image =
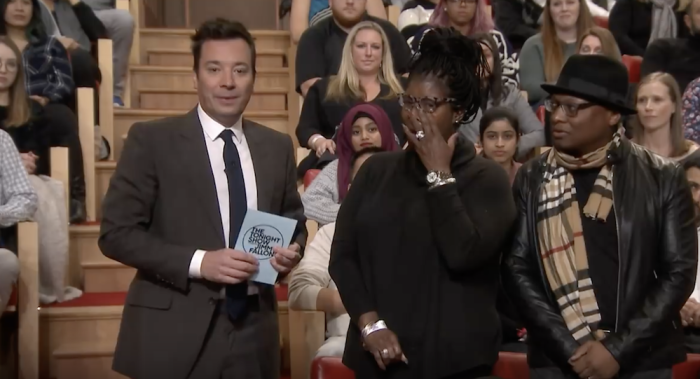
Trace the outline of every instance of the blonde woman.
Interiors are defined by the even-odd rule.
[[[618,46],[611,32],[607,29],[598,26],[594,26],[581,36],[579,40],[577,51],[580,54],[588,55],[592,54],[603,55],[608,57],[617,61],[621,61],[621,54]]]
[[[574,0],[547,0],[544,9],[542,31],[528,39],[523,46],[520,57],[520,75],[522,89],[528,92],[528,100],[532,103],[540,103],[546,97],[546,93],[540,86],[545,83],[555,83],[563,66],[570,56],[576,53],[577,43],[580,37],[594,25],[593,20],[586,1]]]
[[[341,64],[337,75],[318,80],[309,90],[305,99],[296,133],[300,146],[308,148],[314,151],[299,165],[299,175],[303,176],[308,169],[319,168],[332,159],[318,159],[326,153],[329,158],[335,153],[335,133],[343,117],[351,108],[359,103],[370,102],[380,106],[388,115],[400,146],[405,142],[403,134],[397,95],[403,91],[401,82],[394,70],[394,64],[387,36],[378,24],[370,21],[364,21],[355,26],[349,33],[344,46]]]
[[[682,124],[682,101],[679,87],[676,81],[670,74],[658,72],[644,77],[638,85],[634,98],[634,103],[637,110],[637,116],[631,121],[634,135],[634,142],[663,157],[669,158],[683,163],[688,157],[698,150],[698,146],[694,142],[685,139]]]

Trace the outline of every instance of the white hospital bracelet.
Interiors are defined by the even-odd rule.
[[[311,140],[309,144],[310,147],[315,150],[316,148],[315,144],[318,139],[323,138],[325,137],[321,136],[323,135],[317,134]]]
[[[369,324],[365,326],[362,330],[362,338],[364,339],[369,335],[377,331],[387,329],[387,327],[384,321],[383,320],[379,320],[377,321]]]

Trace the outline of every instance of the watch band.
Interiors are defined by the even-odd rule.
[[[364,339],[369,335],[377,331],[387,329],[387,327],[384,321],[383,320],[379,320],[373,323],[370,323],[363,328],[362,331],[362,338]]]

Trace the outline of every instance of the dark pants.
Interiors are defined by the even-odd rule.
[[[573,374],[564,374],[559,368],[551,367],[546,368],[530,368],[530,379],[579,379],[577,375]],[[673,377],[671,368],[666,369],[654,370],[627,374],[619,378],[621,379],[672,379]]]
[[[490,376],[492,368],[488,366],[481,366],[456,374],[451,375],[441,379],[482,379],[495,378]]]
[[[101,73],[97,62],[88,51],[81,49],[77,49],[70,52],[71,63],[76,90],[75,95],[66,100],[66,105],[75,112],[77,112],[77,88],[82,87],[93,88],[94,92],[94,96],[95,116],[97,121],[99,118],[98,85],[101,81]]]
[[[51,147],[67,147],[69,150],[69,170],[70,182],[69,184],[70,198],[84,202],[85,200],[85,189],[84,168],[82,150],[78,132],[78,123],[76,115],[66,106],[62,104],[50,103],[44,107],[43,111],[49,127],[50,143]],[[49,157],[39,157],[43,160],[41,164],[46,166],[41,169],[46,174],[50,174]]]
[[[221,301],[218,307],[218,311],[211,324],[205,340],[204,345],[188,378],[193,379],[278,379],[280,374],[280,353],[278,320],[273,304],[261,304],[257,296],[250,296],[249,310],[244,320],[232,322],[226,312]]]

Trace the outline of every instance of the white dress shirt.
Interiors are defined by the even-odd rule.
[[[213,119],[199,105],[197,110],[200,122],[204,132],[206,146],[215,183],[216,192],[226,245],[229,246],[230,215],[228,181],[225,171],[224,152],[224,141],[219,135],[227,128]],[[233,140],[238,151],[245,184],[247,204],[248,208],[257,210],[257,191],[255,171],[249,147],[243,130],[242,118],[230,128],[234,134]],[[201,278],[201,263],[206,252],[198,249],[194,254],[189,267],[189,275],[193,278]],[[257,287],[252,285],[248,287],[248,294],[257,293]]]

